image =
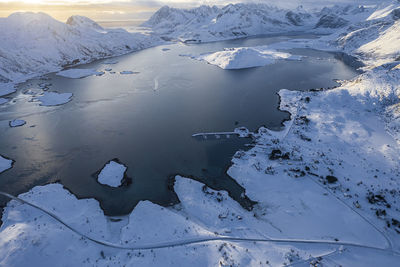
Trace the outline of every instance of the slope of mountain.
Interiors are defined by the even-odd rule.
[[[400,46],[398,45],[400,38],[400,3],[394,3],[383,8],[376,9],[367,19],[354,24],[342,30],[336,41],[336,45],[341,48],[346,52],[353,53],[361,57],[365,60],[371,59],[377,62],[373,65],[377,65],[392,61],[400,56]]]
[[[17,81],[41,74],[59,70],[64,66],[70,64],[85,63],[96,59],[123,54],[132,51],[142,49],[149,46],[153,43],[150,38],[141,34],[133,34],[121,29],[104,29],[95,22],[87,18],[79,16],[74,16],[68,19],[67,23],[62,23],[43,13],[14,13],[8,17],[0,19],[0,81],[4,82],[11,81]]]

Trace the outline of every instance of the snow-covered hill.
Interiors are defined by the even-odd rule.
[[[70,64],[75,64],[88,62],[95,59],[118,55],[148,47],[154,43],[149,37],[141,34],[133,34],[121,29],[104,29],[95,22],[85,17],[77,16],[70,17],[66,23],[62,23],[43,13],[15,13],[6,18],[0,18],[0,82],[17,81],[23,80],[29,77],[58,70],[64,66]]]

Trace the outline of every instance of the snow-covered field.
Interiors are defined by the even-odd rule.
[[[178,176],[173,187],[181,203],[168,209],[144,200],[126,217],[109,218],[104,215],[97,201],[92,199],[77,199],[59,184],[36,187],[19,197],[45,210],[52,216],[14,198],[4,209],[0,231],[0,266],[25,266],[28,261],[30,265],[52,266],[56,263],[87,266],[155,265],[166,266],[243,265],[280,266],[284,265],[349,266],[397,266],[400,259],[400,65],[399,24],[400,3],[394,2],[377,7],[329,7],[313,13],[299,8],[291,13],[286,10],[268,9],[262,5],[232,5],[222,8],[204,6],[193,10],[162,8],[145,24],[152,27],[155,35],[179,39],[216,40],[293,29],[325,32],[330,34],[311,41],[298,40],[275,44],[266,48],[275,50],[306,47],[344,51],[357,57],[365,63],[364,73],[350,81],[343,81],[339,87],[331,90],[313,90],[303,92],[280,90],[280,109],[291,112],[291,120],[286,122],[283,132],[274,132],[262,127],[254,135],[254,147],[246,152],[238,150],[227,173],[246,189],[246,195],[258,202],[252,211],[245,210],[225,192],[217,192],[193,180]],[[0,156],[0,172],[12,167],[13,162]],[[120,180],[121,167],[111,169],[113,180]],[[245,56],[234,64],[249,65]]]

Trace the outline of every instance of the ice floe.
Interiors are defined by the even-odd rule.
[[[121,71],[120,74],[124,75],[137,74],[140,72],[128,71]]]
[[[65,77],[67,78],[78,79],[87,77],[95,75],[103,75],[104,73],[105,72],[100,72],[96,70],[92,69],[79,69],[73,68],[75,69],[70,69],[61,71],[56,74],[59,76]]]
[[[12,168],[13,162],[13,161],[4,157],[0,155],[0,173],[1,173],[11,168]]]
[[[10,127],[18,127],[22,126],[26,124],[26,121],[24,120],[19,119],[15,119],[9,122],[9,124]]]
[[[53,106],[62,105],[67,103],[72,100],[73,93],[66,93],[48,92],[44,92],[43,95],[35,97],[34,98],[35,101],[39,101],[41,102],[40,105],[43,106]]]
[[[109,59],[107,60],[106,60],[102,63],[106,65],[111,65],[118,64],[118,61],[113,59]]]
[[[122,164],[118,162],[115,159],[107,163],[98,175],[98,182],[104,185],[107,185],[113,187],[118,187],[122,185],[125,174],[127,167]]]

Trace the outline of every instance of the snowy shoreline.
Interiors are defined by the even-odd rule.
[[[307,264],[375,266],[379,265],[388,266],[398,264],[400,247],[400,204],[397,200],[400,195],[400,114],[400,62],[395,61],[397,51],[388,50],[386,55],[361,53],[356,46],[367,48],[391,45],[384,42],[394,38],[389,26],[370,44],[371,40],[352,40],[357,33],[369,30],[371,22],[358,22],[355,33],[340,32],[346,37],[333,34],[314,41],[276,43],[270,47],[321,47],[325,43],[336,44],[339,37],[339,48],[363,60],[366,64],[365,72],[334,89],[304,92],[281,90],[279,109],[291,113],[291,120],[284,122],[285,130],[277,132],[261,127],[255,135],[257,144],[249,151],[238,151],[233,158],[228,174],[246,189],[246,195],[258,202],[252,211],[246,211],[223,191],[215,191],[195,181],[177,175],[174,187],[181,203],[172,207],[164,208],[144,200],[127,216],[114,221],[105,217],[96,199],[78,199],[57,184],[36,187],[19,197],[53,212],[66,222],[89,236],[126,247],[221,235],[246,239],[257,238],[312,240],[343,243],[342,246],[318,244],[312,246],[292,243],[270,244],[218,241],[211,243],[172,248],[128,252],[104,247],[81,238],[44,214],[14,200],[8,203],[2,217],[4,222],[0,229],[0,264],[23,266],[27,256],[34,263],[48,265],[59,261],[83,265],[116,265],[125,264],[173,266],[178,262],[185,265],[278,265],[302,263]],[[395,5],[385,11],[387,15],[379,18],[376,24],[390,21],[393,11],[400,7]],[[366,252],[361,248],[346,247],[345,242],[359,244],[381,249]],[[368,16],[373,18],[382,13],[379,9]],[[399,21],[394,20],[392,25],[396,28]],[[344,23],[341,19],[333,17],[336,22]],[[28,245],[24,240],[32,240]]]

